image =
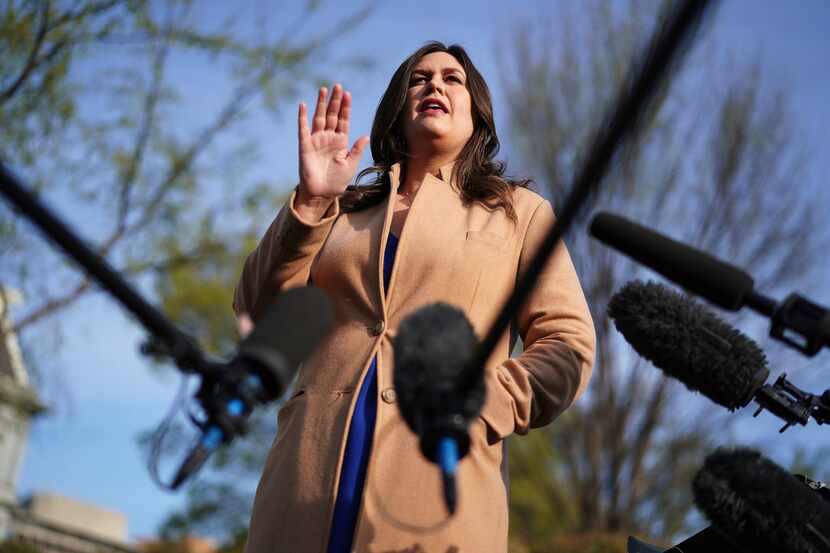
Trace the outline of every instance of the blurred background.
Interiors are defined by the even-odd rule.
[[[377,102],[398,64],[428,39],[463,44],[490,85],[508,175],[533,177],[536,189],[557,204],[565,196],[586,144],[666,5],[658,0],[479,2],[271,2],[267,1],[7,0],[0,8],[0,156],[136,286],[214,354],[229,355],[239,338],[229,304],[242,261],[296,184],[296,105],[313,101],[317,85],[340,82],[353,93],[352,139],[369,132]],[[4,204],[0,204],[0,478],[0,548],[10,551],[201,553],[242,550],[255,484],[274,435],[276,406],[255,413],[250,434],[224,450],[184,490],[172,495],[153,485],[146,467],[148,437],[167,411],[183,383],[173,367],[139,355],[143,329]],[[617,212],[732,262],[751,272],[763,293],[780,299],[795,290],[830,306],[830,188],[826,182],[830,169],[830,4],[822,0],[788,2],[734,0],[718,4],[670,86],[663,89],[638,139],[625,146],[593,207]],[[662,544],[673,544],[707,525],[694,508],[689,483],[706,453],[722,443],[755,446],[779,464],[817,479],[830,479],[822,430],[814,424],[779,433],[780,421],[767,413],[753,419],[751,406],[732,414],[663,377],[620,338],[605,313],[609,297],[631,278],[660,279],[587,238],[585,215],[566,237],[597,325],[600,348],[588,394],[548,428],[510,439],[511,547],[515,553],[623,551],[628,534]],[[800,387],[821,394],[830,354],[804,358],[767,338],[767,322],[753,315],[724,316],[765,347],[773,378],[784,372]],[[190,433],[170,441],[163,456],[171,465],[186,452]]]

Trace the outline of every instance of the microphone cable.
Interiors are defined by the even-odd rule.
[[[175,396],[173,402],[165,415],[150,438],[150,450],[148,454],[147,465],[148,471],[153,482],[159,487],[170,491],[174,490],[172,483],[172,478],[169,483],[164,481],[160,474],[159,465],[163,451],[164,441],[172,426],[176,416],[182,409],[186,402],[188,386],[190,380],[188,375],[182,373],[179,386]]]

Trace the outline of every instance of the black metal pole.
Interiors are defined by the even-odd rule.
[[[545,265],[557,245],[587,201],[596,190],[607,171],[613,157],[626,135],[634,131],[638,122],[649,102],[666,78],[672,65],[678,61],[684,50],[684,46],[700,23],[707,7],[711,4],[710,0],[686,0],[673,11],[666,23],[657,30],[642,55],[643,62],[632,75],[631,81],[621,94],[605,120],[607,124],[601,127],[590,147],[585,163],[578,172],[570,192],[558,213],[556,220],[525,273],[521,276],[514,292],[505,304],[461,378],[460,387],[465,389],[473,386],[501,337],[508,327],[513,316],[532,292]]]
[[[70,258],[74,260],[93,278],[141,322],[149,332],[167,348],[169,354],[182,369],[189,372],[201,372],[203,365],[203,356],[191,338],[180,330],[157,309],[149,303],[101,256],[90,247],[77,235],[56,215],[23,186],[4,163],[0,160],[0,191],[11,203],[64,251]]]

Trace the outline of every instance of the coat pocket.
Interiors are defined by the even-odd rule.
[[[481,230],[471,230],[466,232],[466,241],[473,243],[478,243],[483,244],[497,251],[501,251],[506,247],[507,241],[504,237],[494,232]]]
[[[297,422],[297,419],[302,417],[301,408],[306,401],[308,394],[305,389],[299,389],[294,391],[291,397],[282,404],[277,415],[277,434],[275,444],[280,442],[284,438],[290,427],[296,424],[302,424],[302,421]]]
[[[496,311],[500,308],[510,292],[515,279],[511,269],[515,263],[513,251],[509,248],[511,241],[498,233],[481,230],[471,230],[466,232],[465,249],[465,265],[470,268],[475,267],[477,274],[470,297],[468,315],[478,334],[482,336],[488,331]]]
[[[514,400],[504,387],[499,383],[499,379],[505,378],[498,367],[488,372],[485,377],[485,382],[487,390],[487,397],[479,416],[485,424],[487,429],[487,440],[490,445],[502,440],[515,432],[516,422],[514,406]]]

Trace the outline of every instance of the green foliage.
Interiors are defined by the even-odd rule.
[[[627,549],[627,535],[621,534],[590,533],[588,534],[580,534],[565,536],[553,539],[549,547],[543,547],[538,549],[534,549],[532,553],[626,553]]]
[[[243,553],[245,549],[245,545],[247,540],[247,527],[244,530],[237,532],[222,545],[216,553]]]
[[[42,550],[32,543],[18,539],[11,539],[0,542],[0,553],[42,553]]]
[[[534,546],[529,546],[512,536],[509,546],[509,553],[624,553],[628,551],[627,546],[628,536],[624,534],[602,533],[596,532],[583,534],[565,534],[549,538],[543,542]]]
[[[227,355],[233,352],[239,339],[236,320],[231,310],[234,288],[246,257],[256,246],[259,236],[252,230],[231,234],[223,233],[216,228],[215,218],[209,215],[197,223],[189,233],[195,237],[195,243],[189,251],[183,250],[181,227],[178,235],[162,237],[158,246],[170,263],[154,269],[156,276],[156,291],[166,314],[175,322],[199,340],[200,346],[212,354]],[[240,201],[239,211],[252,221],[270,221],[286,198],[284,193],[275,192],[269,183],[257,183]]]
[[[262,110],[278,114],[300,88],[315,81],[311,69],[324,60],[330,43],[365,20],[365,8],[346,15],[337,31],[322,35],[294,34],[312,13],[307,11],[275,40],[263,28],[259,37],[240,29],[233,8],[219,27],[191,16],[198,2],[183,0],[155,3],[132,0],[84,0],[80,2],[33,2],[9,1],[0,17],[0,111],[0,151],[5,162],[50,197],[57,197],[86,223],[81,230],[94,247],[127,276],[160,274],[168,267],[222,262],[221,241],[231,241],[260,228],[229,229],[226,215],[236,213],[259,183],[249,181],[248,173],[258,159],[258,145],[238,132],[248,116]],[[40,238],[20,233],[15,217],[0,205],[0,281],[22,290],[30,301],[12,324],[18,333],[58,313],[94,289],[87,277],[79,277],[74,266],[55,254]],[[209,63],[213,75],[229,92],[214,111],[200,112],[198,124],[176,118],[186,100],[174,62],[187,55],[188,64]],[[217,182],[235,182],[217,194]],[[206,219],[216,223],[207,228],[199,228]],[[214,339],[223,330],[212,327]]]
[[[77,103],[69,75],[76,57],[86,44],[106,39],[118,29],[118,20],[112,16],[123,2],[109,1],[90,1],[70,7],[52,2],[11,1],[7,3],[0,20],[0,90],[0,125],[4,130],[4,137],[0,144],[0,150],[22,166],[32,166],[43,147],[63,131],[76,114]]]
[[[168,316],[193,336],[197,337],[202,347],[213,354],[227,354],[233,351],[238,340],[237,325],[230,308],[232,302],[234,285],[246,256],[255,245],[254,235],[248,235],[233,246],[215,239],[213,233],[207,230],[197,248],[202,254],[198,263],[174,264],[158,271],[157,292],[161,300],[163,309]],[[181,245],[176,238],[160,245],[166,250],[167,259],[188,259],[192,256],[181,250]]]
[[[527,544],[538,544],[550,539],[551,535],[566,533],[579,526],[576,505],[571,501],[556,475],[560,462],[555,445],[555,426],[542,429],[538,429],[524,436],[512,436],[508,441],[510,480],[510,507],[511,533],[519,542]]]

